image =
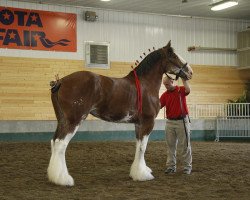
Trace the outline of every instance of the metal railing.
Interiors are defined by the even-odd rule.
[[[210,119],[214,118],[215,119],[218,117],[228,117],[249,116],[250,114],[250,103],[217,103],[219,104],[214,103],[212,104],[188,104],[188,106],[190,118],[197,119],[203,118],[204,119]],[[166,118],[165,113],[165,107],[163,112],[163,109],[162,111],[164,114],[164,118]]]
[[[216,120],[216,141],[219,141],[220,138],[250,138],[250,103],[229,103],[224,105],[224,115],[218,116]]]
[[[190,104],[188,105],[190,117],[195,119],[202,118],[207,118],[228,117],[235,117],[242,116],[246,117],[250,115],[250,103],[224,103],[226,104],[221,103],[219,104]]]
[[[189,105],[188,106],[189,110],[190,118],[196,119],[201,118],[216,118],[218,116],[224,116],[225,114],[224,104],[191,104]]]
[[[218,104],[188,104],[190,118],[195,119],[216,119],[216,141],[219,141],[220,138],[230,137],[231,138],[250,138],[250,103],[222,103]],[[166,117],[165,114],[165,109],[164,112],[164,117]]]

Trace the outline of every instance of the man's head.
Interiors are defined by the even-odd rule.
[[[175,85],[174,87],[174,81],[171,77],[165,76],[163,79],[163,83],[167,90],[171,90],[170,91],[174,89]]]

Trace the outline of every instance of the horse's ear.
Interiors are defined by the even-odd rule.
[[[168,50],[171,46],[171,39],[166,46],[166,47]]]

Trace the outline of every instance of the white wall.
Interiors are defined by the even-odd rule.
[[[0,56],[30,57],[45,58],[58,58],[84,60],[84,41],[103,41],[110,42],[110,55],[111,61],[136,61],[143,52],[147,52],[147,49],[152,47],[159,48],[165,45],[171,38],[172,45],[180,55],[192,64],[237,66],[237,54],[228,52],[187,52],[187,46],[200,46],[224,48],[237,48],[237,32],[244,30],[250,25],[250,21],[240,20],[231,20],[196,18],[191,18],[171,16],[124,12],[97,9],[68,7],[39,4],[24,3],[15,1],[0,0],[0,5],[2,6],[52,11],[63,12],[77,13],[77,53],[53,52],[26,50],[22,50],[0,49]],[[85,22],[83,18],[85,10],[95,11],[99,17],[99,20],[95,22]]]

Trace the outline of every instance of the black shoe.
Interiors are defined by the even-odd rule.
[[[183,175],[184,174],[190,175],[191,173],[191,169],[184,169],[183,171]]]
[[[171,168],[168,168],[165,170],[165,174],[172,174],[176,172],[176,169]]]

